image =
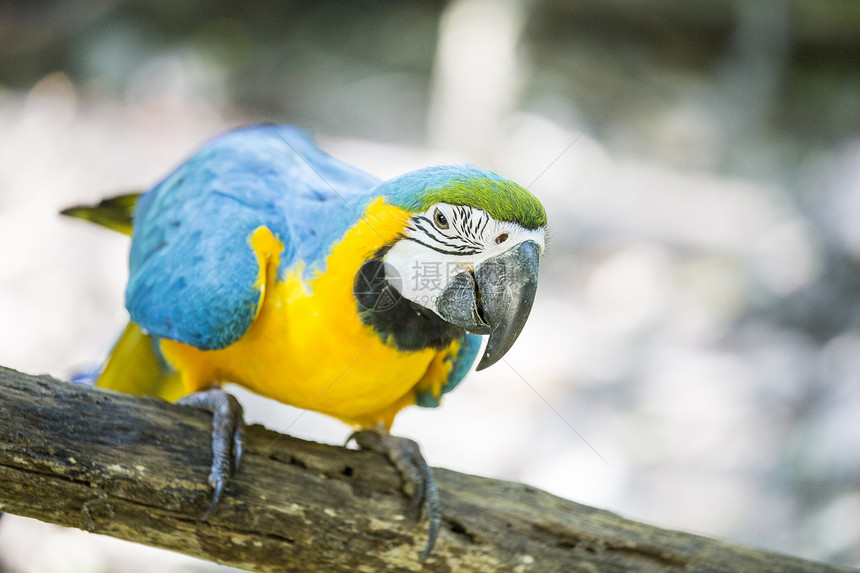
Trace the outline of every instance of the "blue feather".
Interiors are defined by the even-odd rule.
[[[267,226],[285,246],[278,271],[281,278],[295,261],[304,260],[306,272],[321,270],[330,248],[360,217],[379,180],[322,152],[309,136],[294,127],[261,125],[238,130],[212,140],[139,200],[135,213],[126,303],[132,319],[151,334],[184,342],[202,349],[224,348],[241,338],[255,317],[260,294],[255,284],[259,271],[257,259],[246,241],[256,227]]]
[[[449,373],[446,381],[441,388],[440,395],[435,397],[430,391],[416,392],[416,405],[423,407],[432,408],[438,407],[441,403],[441,396],[453,390],[467,375],[470,371],[480,350],[483,338],[480,336],[467,333],[463,344],[455,357],[450,358],[453,362],[452,367]]]

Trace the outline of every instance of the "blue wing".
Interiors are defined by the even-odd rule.
[[[357,221],[379,180],[322,152],[307,134],[288,126],[260,125],[227,133],[209,142],[162,182],[141,197],[135,212],[126,303],[132,320],[152,335],[172,339],[203,349],[221,349],[239,340],[253,322],[260,301],[259,264],[248,241],[253,230],[266,225],[284,245],[278,270],[280,277],[296,260],[304,261],[308,272],[321,267],[331,246]]]

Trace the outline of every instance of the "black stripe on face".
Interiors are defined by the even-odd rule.
[[[463,236],[474,242],[477,238],[475,234],[475,230],[471,222],[470,212],[464,208],[459,208],[460,218],[459,222]]]
[[[481,228],[480,235],[483,235],[488,224],[490,220],[489,216],[485,216],[483,219],[483,224]]]
[[[473,244],[476,248],[483,249],[483,234],[491,218],[485,213],[481,211],[475,210],[462,206],[457,206],[457,213],[459,217],[455,219],[455,224],[463,239]]]
[[[451,223],[451,230],[457,234],[449,236],[440,231],[429,218],[423,215],[419,215],[412,218],[408,230],[414,232],[413,236],[407,235],[403,237],[441,253],[461,256],[478,254],[482,251],[484,246],[478,239],[475,232],[482,221],[485,226],[489,218],[485,215],[472,223],[471,209],[461,206],[456,206]],[[422,240],[421,235],[425,235],[426,239]]]
[[[458,247],[463,243],[468,242],[459,234],[455,234],[450,236],[440,231],[425,217],[419,217],[415,219],[415,229],[422,232],[429,238],[441,244],[451,247]],[[450,230],[455,233],[461,231],[456,226]],[[427,223],[426,227],[423,223]]]
[[[403,238],[413,241],[439,253],[461,256],[474,255],[481,252],[478,250],[464,250],[469,247],[465,245],[458,245],[454,246],[454,250],[447,250],[439,248],[424,242],[414,237],[406,236]]]
[[[420,219],[416,219],[415,224],[413,228],[417,231],[419,231],[434,241],[443,245],[450,247],[457,247],[457,237],[449,237],[440,233],[434,233],[435,229],[431,224],[428,230],[423,224],[424,222],[430,223],[428,219],[422,216]]]

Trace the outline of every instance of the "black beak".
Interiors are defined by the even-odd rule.
[[[472,272],[466,271],[455,276],[444,292],[437,301],[437,311],[443,319],[451,323],[464,328],[469,332],[475,334],[491,334],[491,327],[483,319],[479,306],[480,295]]]
[[[490,334],[485,352],[476,369],[481,370],[490,366],[503,357],[517,339],[530,313],[537,286],[540,248],[534,241],[525,241],[514,248],[478,265],[473,273],[465,272],[458,274],[437,302],[437,312],[447,321],[464,328],[474,334]]]

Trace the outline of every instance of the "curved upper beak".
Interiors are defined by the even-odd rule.
[[[480,264],[471,272],[464,272],[457,275],[437,301],[437,311],[445,320],[462,327],[474,334],[490,334],[485,352],[476,369],[481,370],[490,366],[503,357],[517,339],[530,313],[537,287],[540,247],[533,241],[525,241],[512,249]]]

